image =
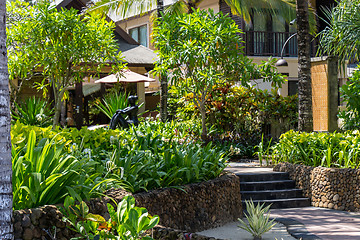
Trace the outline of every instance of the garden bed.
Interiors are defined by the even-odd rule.
[[[133,194],[137,206],[145,207],[151,215],[159,215],[160,219],[160,225],[189,232],[195,232],[214,227],[220,226],[228,222],[235,221],[237,218],[242,216],[242,211],[240,191],[240,183],[237,177],[233,174],[225,174],[218,178],[205,182],[186,185],[181,189],[175,188],[167,188]],[[62,220],[62,215],[56,206],[51,205],[33,209],[21,210],[14,211],[14,221],[15,239],[38,239],[49,234],[53,236],[56,231],[56,239],[70,239],[74,234],[66,228],[65,224]],[[108,197],[100,199],[94,199],[88,202],[90,212],[108,217],[106,203],[111,201],[109,197],[113,198],[118,202],[126,195],[132,194],[121,190],[109,190],[107,193]]]
[[[319,167],[312,167],[303,165],[287,163],[279,163],[274,167],[274,171],[288,172],[291,179],[295,181],[298,188],[302,189],[306,197],[310,198],[312,207],[313,206],[340,210],[360,212],[360,170],[347,168],[343,169]]]

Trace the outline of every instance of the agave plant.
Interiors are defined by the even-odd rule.
[[[247,213],[245,213],[245,216],[248,222],[248,224],[243,220],[239,218],[238,221],[239,221],[241,225],[237,226],[240,228],[245,230],[250,233],[251,233],[254,238],[254,240],[261,240],[263,234],[271,230],[271,228],[275,226],[274,219],[270,220],[269,217],[269,209],[271,205],[266,206],[266,207],[262,204],[258,203],[255,207],[255,205],[252,200],[245,200],[246,207]]]
[[[44,99],[33,96],[18,103],[15,103],[15,109],[12,110],[12,119],[20,122],[26,125],[35,125],[41,127],[45,127],[51,125],[52,121],[52,117],[54,113],[54,110],[50,108],[48,102]]]

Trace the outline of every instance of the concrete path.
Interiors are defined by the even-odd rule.
[[[209,237],[213,237],[217,239],[242,240],[252,240],[253,238],[250,233],[246,232],[246,231],[241,229],[238,227],[239,223],[240,222],[233,222],[225,225],[221,227],[206,230],[201,232],[197,232],[197,234],[201,234],[201,235]],[[286,227],[282,224],[281,223],[277,223],[273,228],[272,230],[267,233],[264,234],[262,239],[265,240],[275,240],[273,239],[282,240],[294,240],[297,238],[292,237],[287,231]]]
[[[271,211],[271,216],[278,219],[287,226],[290,233],[297,238],[310,239],[339,240],[351,240],[360,239],[360,213],[352,213],[323,208],[307,207],[305,208],[273,209]]]
[[[272,168],[260,167],[258,162],[254,161],[256,162],[242,163],[234,163],[236,162],[229,163],[228,167],[224,169],[227,171],[228,171],[232,172],[236,174],[239,173],[243,174],[248,173],[264,173],[273,172],[273,170]]]
[[[352,213],[322,208],[308,207],[303,208],[271,209],[271,217],[276,218],[277,221],[283,224],[277,224],[272,231],[264,235],[264,239],[278,239],[276,240],[295,239],[312,240],[316,239],[331,240],[360,240],[360,213]],[[251,235],[245,231],[238,228],[238,222],[230,223],[222,227],[208,230],[198,233],[200,234],[221,239],[234,239],[242,240],[252,239]],[[272,168],[262,168],[256,163],[230,163],[226,170],[236,173],[251,173],[258,172],[259,174],[273,171]]]

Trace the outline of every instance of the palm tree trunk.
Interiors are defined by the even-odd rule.
[[[168,90],[168,86],[167,77],[163,75],[161,75],[160,78],[160,118],[162,122],[166,122],[167,120],[168,115],[167,108]],[[160,18],[164,8],[163,4],[163,0],[157,0],[158,16],[158,18]]]
[[[5,0],[0,0],[0,17],[1,21],[0,28],[0,52],[1,50],[0,59],[0,150],[0,221],[0,239],[13,239],[13,228],[11,220],[12,218],[12,173],[11,150],[10,125],[10,112],[9,105],[10,107],[9,86],[9,78],[7,64],[6,35],[6,13]]]
[[[297,19],[298,49],[298,75],[299,83],[298,87],[299,93],[299,118],[298,125],[299,131],[312,132],[313,130],[312,100],[311,76],[310,69],[311,65],[310,54],[310,48],[309,25],[308,0],[297,0],[297,9],[296,7]]]
[[[166,122],[167,120],[168,115],[167,108],[168,90],[168,85],[166,76],[162,75],[160,77],[161,81],[160,92],[160,118],[162,122]]]

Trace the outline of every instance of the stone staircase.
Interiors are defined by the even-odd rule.
[[[270,172],[266,173],[239,173],[235,174],[240,178],[240,185],[242,201],[244,206],[246,200],[252,199],[255,204],[260,203],[265,203],[265,205],[271,204],[271,209],[280,208],[286,208],[305,207],[310,206],[310,201],[308,198],[304,198],[302,194],[302,190],[295,188],[295,182],[292,180],[290,180],[288,173],[280,172]]]

